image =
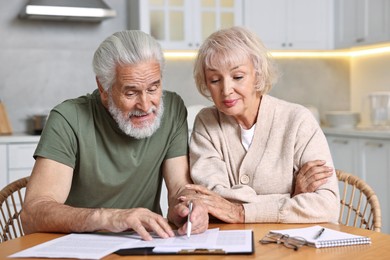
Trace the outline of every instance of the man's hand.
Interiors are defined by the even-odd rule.
[[[206,231],[208,227],[209,218],[207,208],[202,201],[198,200],[193,200],[193,209],[190,218],[192,224],[191,233],[196,234],[202,233]],[[189,206],[189,201],[185,200],[183,202],[176,204],[172,212],[177,216],[175,223],[178,227],[182,224],[182,225],[178,230],[178,234],[185,235],[187,231],[187,218],[189,211],[188,204]],[[182,198],[183,196],[179,197]]]
[[[187,190],[191,190],[196,192],[188,195],[182,196],[179,199],[186,202],[190,201],[200,201],[206,206],[208,213],[221,220],[228,223],[244,223],[245,218],[244,209],[242,204],[233,203],[225,199],[216,193],[211,191],[204,186],[192,184],[185,185]]]
[[[327,179],[334,173],[334,169],[325,165],[326,162],[322,160],[316,160],[305,163],[299,171],[296,176],[295,188],[292,197],[302,193],[314,192],[322,185],[327,182]]]
[[[119,232],[131,229],[135,231],[145,240],[152,240],[152,236],[150,235],[148,231],[153,231],[157,233],[160,237],[165,238],[172,237],[175,235],[171,228],[166,219],[159,215],[147,209],[143,208],[135,208],[133,209],[100,209],[96,221],[103,221],[105,229],[112,232]]]

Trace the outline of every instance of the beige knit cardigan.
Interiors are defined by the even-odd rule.
[[[247,153],[241,142],[240,127],[233,117],[221,113],[214,107],[204,108],[196,117],[190,143],[190,156],[191,176],[194,183],[203,185],[231,201],[242,203],[245,209],[245,223],[263,222],[304,223],[327,222],[336,222],[339,214],[339,197],[338,182],[335,174],[314,193],[306,193],[291,197],[295,183],[295,175],[305,162],[321,159],[326,161],[328,166],[333,167],[333,163],[326,139],[319,125],[309,110],[300,105],[287,102],[264,94],[259,110],[253,141]]]

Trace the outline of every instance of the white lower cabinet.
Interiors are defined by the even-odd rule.
[[[390,158],[390,140],[371,139],[361,138],[359,140],[359,150],[360,170],[364,180],[373,188],[377,195],[381,206],[382,220],[382,232],[390,234],[390,210],[389,206],[390,200],[390,194],[389,190],[390,184],[390,168],[389,164]]]
[[[37,146],[39,140],[39,136],[5,136],[0,138],[0,189],[12,182],[20,178],[25,177],[30,175],[35,161],[33,155]]]
[[[31,175],[32,169],[35,162],[33,155],[37,146],[39,140],[39,136],[1,136],[0,139],[0,190],[8,184],[18,179]],[[25,190],[22,190],[22,196],[24,197]],[[20,206],[18,203],[17,205],[18,209]]]
[[[382,232],[390,234],[390,194],[389,190],[390,184],[390,138],[379,138],[334,134],[326,134],[332,156],[334,162],[335,168],[351,173],[358,176],[364,180],[373,188],[379,199],[382,216]]]
[[[344,171],[356,174],[358,175],[358,159],[357,152],[358,144],[356,138],[353,138],[345,136],[327,136],[328,143],[331,151],[333,160],[335,167]]]
[[[16,180],[30,175],[35,161],[33,155],[37,145],[36,143],[23,143],[19,144],[8,144],[8,182],[10,183]]]
[[[7,183],[7,160],[6,162],[7,154],[7,145],[3,144],[0,144],[0,189],[2,189]]]

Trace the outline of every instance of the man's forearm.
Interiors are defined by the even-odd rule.
[[[102,229],[102,224],[99,223],[98,219],[100,215],[99,209],[75,208],[52,201],[38,201],[36,202],[31,202],[25,205],[21,215],[24,231],[26,234],[38,232],[60,232],[64,233],[75,232],[90,232]]]

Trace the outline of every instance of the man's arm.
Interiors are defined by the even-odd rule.
[[[125,209],[101,209],[79,208],[68,206],[64,204],[70,191],[73,173],[73,169],[70,167],[52,160],[38,157],[28,184],[24,206],[21,216],[24,230],[26,234],[37,232],[61,232],[65,233],[74,232],[90,232],[100,230],[105,230],[116,232],[132,229],[138,233],[146,240],[150,240],[151,237],[147,230],[152,230],[162,237],[175,236],[170,227],[163,217],[148,210],[143,208]]]
[[[185,234],[187,225],[186,223],[189,210],[186,202],[182,202],[179,198],[194,193],[192,190],[185,189],[185,185],[192,183],[189,172],[188,159],[186,155],[165,160],[162,167],[164,179],[167,186],[168,194],[168,202],[169,206],[168,211],[168,220],[175,224],[179,228],[178,232],[183,235]],[[209,218],[207,208],[201,200],[194,200],[193,211],[191,215],[192,229],[192,233],[201,233],[207,230]]]

